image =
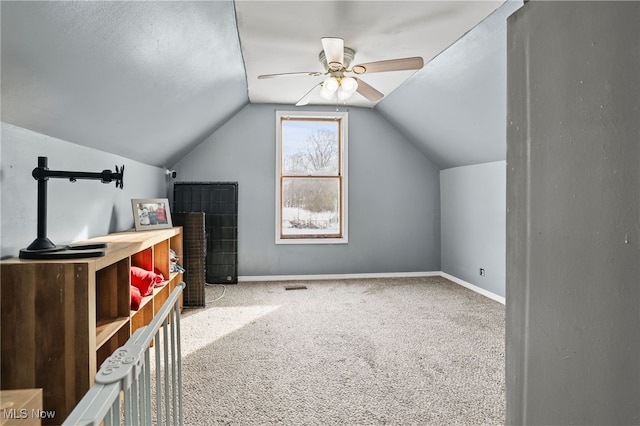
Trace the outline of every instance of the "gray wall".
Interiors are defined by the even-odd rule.
[[[447,169],[440,172],[441,194],[441,212],[442,240],[441,249],[442,271],[484,289],[501,297],[505,297],[506,191],[506,161],[488,163]],[[485,269],[485,275],[480,277],[479,268]]]
[[[509,20],[508,67],[507,238],[506,368],[507,424],[640,424],[640,117],[640,2],[529,2]]]
[[[37,164],[37,156],[46,156],[49,160],[49,169],[96,172],[125,165],[124,186],[122,190],[115,187],[114,183],[104,184],[99,181],[82,180],[72,183],[64,179],[50,179],[48,183],[48,238],[56,244],[64,244],[113,232],[130,229],[134,226],[130,198],[147,198],[166,197],[166,186],[164,169],[146,165],[115,155],[69,143],[2,122],[0,151],[1,221],[1,258],[17,256],[20,249],[29,245],[37,236],[37,181],[30,175]]]
[[[334,245],[275,245],[275,110],[293,110],[292,106],[248,105],[204,142],[174,166],[178,173],[177,181],[237,181],[239,185],[239,276],[435,271],[440,270],[440,205],[439,170],[374,110],[355,108],[349,109],[349,243]]]

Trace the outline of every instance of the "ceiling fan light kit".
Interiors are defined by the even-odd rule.
[[[356,92],[358,85],[356,79],[349,77],[329,77],[322,83],[322,87],[320,91],[320,95],[327,100],[332,100],[336,94],[339,101],[343,101],[349,98]]]
[[[295,105],[299,106],[308,104],[314,96],[319,95],[328,100],[337,97],[338,101],[345,101],[357,92],[371,102],[376,102],[383,98],[383,94],[362,80],[344,74],[362,75],[366,73],[383,72],[405,70],[417,70],[423,67],[424,63],[422,57],[403,58],[359,64],[349,68],[356,52],[349,47],[345,47],[343,39],[334,37],[323,37],[321,41],[323,48],[319,55],[319,59],[326,72],[300,72],[259,75],[258,79],[289,76],[328,76],[325,80],[315,86],[300,99]]]

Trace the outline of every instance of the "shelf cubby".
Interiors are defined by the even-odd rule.
[[[148,324],[166,300],[169,294],[182,279],[182,274],[170,270],[169,252],[173,249],[181,259],[182,251],[182,227],[140,232],[128,231],[98,237],[80,243],[106,243],[105,255],[97,258],[46,260],[7,259],[0,262],[0,357],[2,364],[0,383],[2,389],[43,388],[43,409],[55,411],[55,417],[43,419],[43,424],[61,424],[92,384],[98,368],[117,348],[125,344],[135,330]],[[162,273],[168,282],[162,287],[155,288],[152,294],[144,298],[138,311],[131,310],[131,265]]]

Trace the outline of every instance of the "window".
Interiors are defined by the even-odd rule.
[[[276,244],[327,243],[347,243],[347,175],[346,171],[347,159],[347,112],[277,112],[276,117],[277,162],[276,185]]]

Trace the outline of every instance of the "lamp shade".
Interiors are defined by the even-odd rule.
[[[358,85],[357,81],[353,78],[349,77],[346,77],[341,80],[340,84],[344,91],[350,94],[352,94],[357,90],[358,86]]]
[[[340,84],[336,78],[334,77],[328,77],[323,84],[323,87],[328,91],[332,93],[336,91]]]
[[[337,91],[337,97],[339,101],[343,101],[351,97],[353,95],[352,94],[348,92],[341,86],[340,86]]]
[[[339,88],[340,84],[335,77],[329,77],[323,82],[322,87],[320,93],[321,96],[327,99],[331,99],[338,88]]]

